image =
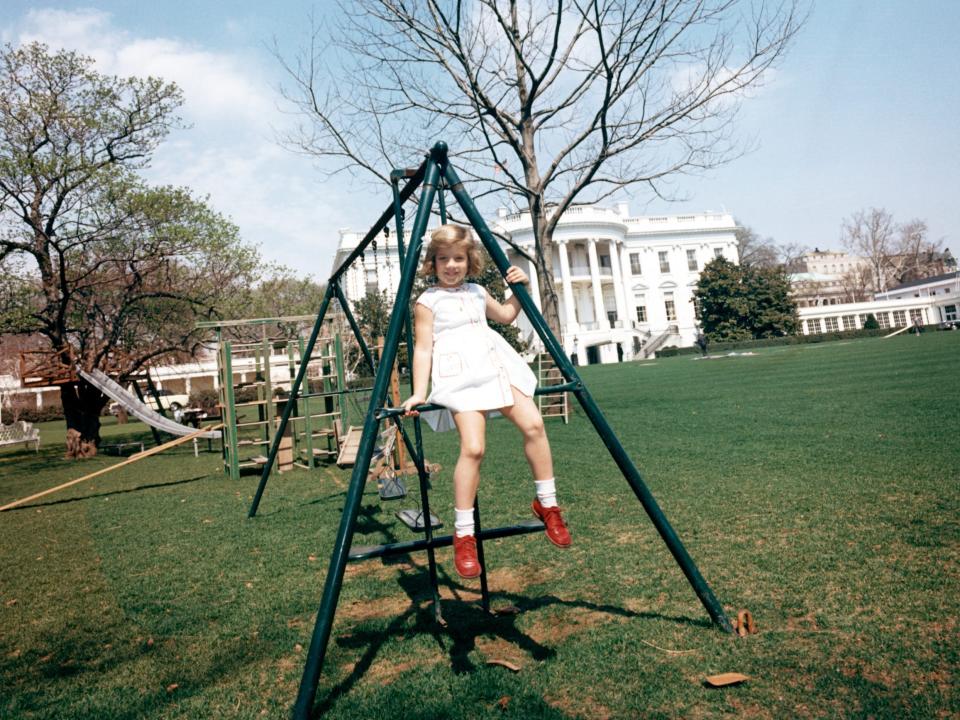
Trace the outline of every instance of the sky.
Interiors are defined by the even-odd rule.
[[[899,223],[917,218],[927,221],[931,239],[940,240],[960,258],[960,45],[953,36],[960,23],[960,4],[951,0],[819,0],[784,61],[743,105],[736,129],[751,151],[727,165],[701,176],[678,178],[674,189],[684,199],[671,203],[649,198],[640,188],[627,194],[631,214],[665,214],[723,210],[775,243],[841,250],[841,225],[855,212],[873,207],[886,208]],[[288,55],[304,44],[308,17],[336,12],[333,1],[264,4],[250,0],[166,0],[156,3],[103,0],[78,3],[6,0],[0,26],[0,41],[14,45],[34,40],[90,55],[104,74],[159,76],[180,84],[186,99],[181,114],[189,127],[172,132],[145,173],[151,182],[189,186],[239,226],[243,239],[258,245],[264,257],[321,280],[329,274],[341,227],[364,232],[391,200],[388,187],[380,195],[320,173],[310,158],[282,149],[275,137],[293,121],[276,92],[283,72],[268,48],[275,39]]]

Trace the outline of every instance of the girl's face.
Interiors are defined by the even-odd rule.
[[[435,256],[435,269],[439,284],[445,287],[455,287],[462,284],[466,276],[469,263],[467,250],[457,245],[438,250]]]

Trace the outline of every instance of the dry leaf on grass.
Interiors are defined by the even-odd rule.
[[[721,687],[738,684],[749,680],[749,677],[740,673],[730,672],[707,676],[705,680],[708,685],[712,687]]]
[[[178,683],[171,683],[166,687],[166,691],[169,693],[173,693],[174,691],[178,689],[179,685]]]
[[[514,672],[519,672],[521,668],[516,664],[506,660],[498,659],[488,659],[486,665],[495,665],[504,667]]]

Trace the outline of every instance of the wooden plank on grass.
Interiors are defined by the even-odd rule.
[[[169,442],[134,455],[122,462],[41,492],[15,501],[0,507],[0,513],[28,502],[107,473],[186,442],[192,440],[205,433],[222,428],[223,423],[201,429],[189,434],[175,439]]]

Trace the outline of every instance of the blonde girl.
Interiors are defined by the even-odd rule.
[[[416,414],[414,408],[428,402],[445,406],[446,411],[425,413],[425,419],[435,431],[457,428],[460,438],[460,454],[454,470],[455,531],[454,544],[455,567],[461,576],[469,579],[482,573],[476,551],[474,507],[485,449],[486,414],[497,411],[514,423],[523,435],[524,451],[535,481],[536,496],[531,505],[534,514],[544,522],[547,536],[557,547],[569,547],[572,541],[557,503],[551,451],[540,414],[533,398],[537,379],[514,349],[487,325],[486,319],[509,325],[517,316],[521,307],[515,295],[502,304],[489,295],[483,287],[466,281],[467,276],[476,276],[482,268],[482,255],[468,228],[448,223],[433,232],[419,272],[423,277],[436,278],[436,284],[418,298],[415,305],[415,347],[413,357],[413,393],[402,405],[408,415]],[[519,268],[511,265],[505,276],[508,283],[529,284],[528,276]]]

